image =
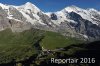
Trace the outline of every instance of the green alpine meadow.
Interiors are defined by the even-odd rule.
[[[78,44],[82,42],[83,42],[83,41],[75,39],[75,38],[64,37],[64,36],[58,33],[50,32],[51,31],[46,31],[34,29],[26,30],[22,32],[13,32],[9,29],[5,29],[7,30],[0,31],[0,63],[8,63],[12,61],[14,59],[16,62],[21,61],[25,61],[23,60],[28,59],[32,56],[34,56],[39,53],[40,50],[38,49],[41,49],[43,46],[45,49],[52,50],[57,49],[69,46],[73,44]],[[37,46],[39,45],[40,47]]]

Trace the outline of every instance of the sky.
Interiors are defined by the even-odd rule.
[[[0,0],[0,3],[14,5],[18,5],[16,6],[24,4],[27,2],[31,2],[32,3],[42,10],[42,11],[47,12],[53,12],[61,10],[66,7],[69,6],[74,5],[81,8],[86,8],[84,9],[89,8],[94,8],[98,10],[100,10],[100,0]]]

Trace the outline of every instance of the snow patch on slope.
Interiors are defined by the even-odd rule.
[[[22,14],[27,20],[29,22],[34,25],[38,24],[36,23],[40,24],[45,25],[45,24],[35,19],[33,19],[28,15],[24,12],[22,11],[20,11]],[[37,17],[39,20],[39,17],[34,14],[33,16]]]
[[[30,12],[34,13],[38,14],[37,13],[41,11],[41,10],[31,3],[29,2],[28,2],[23,5],[19,6],[15,6],[16,9],[25,11],[26,12],[30,13]]]

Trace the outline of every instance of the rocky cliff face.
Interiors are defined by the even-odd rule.
[[[69,36],[78,38],[86,40],[96,40],[100,39],[100,12],[94,9],[82,9],[75,6],[73,6],[67,7],[60,11],[52,13],[53,12],[47,13],[45,13],[43,12],[33,4],[29,2],[28,2],[25,4],[20,6],[16,6],[10,5],[0,4],[0,30],[3,30],[7,28],[11,28],[13,32],[14,31],[15,33],[15,31],[19,32],[30,29],[31,28],[35,28],[43,30],[51,31],[56,32],[58,32],[66,36]]]
[[[13,14],[13,18],[12,16],[8,14],[8,10],[6,9],[2,9],[4,8],[0,7],[0,31],[3,30],[5,30],[7,28],[11,28],[13,32],[17,31],[15,32],[20,32],[31,28],[31,24],[23,21],[25,21],[25,19],[20,12],[16,10],[16,9],[12,7],[13,8],[9,8],[10,14]]]
[[[8,20],[9,21],[7,18],[4,17],[8,17],[7,16],[6,12],[1,8],[3,7],[0,7],[0,31],[3,30],[9,26]]]

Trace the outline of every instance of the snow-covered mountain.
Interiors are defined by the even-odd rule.
[[[11,28],[14,31],[22,31],[27,29],[34,28],[50,31],[58,32],[66,36],[69,36],[83,39],[88,40],[86,39],[91,40],[95,40],[96,38],[96,40],[100,38],[100,11],[96,10],[92,8],[88,9],[84,9],[74,6],[70,6],[65,8],[60,11],[55,12],[51,12],[45,13],[42,11],[37,7],[33,4],[29,2],[26,3],[20,6],[8,5],[0,3],[0,30],[3,30],[7,28]]]
[[[74,37],[81,37],[82,39],[82,35],[85,39],[94,39],[92,40],[97,39],[99,39],[100,35],[100,11],[96,10],[92,8],[88,9],[84,9],[74,6],[71,6],[67,7],[60,11],[54,12],[53,13],[51,12],[46,13],[49,17],[50,18],[51,18],[54,23],[59,26],[58,28],[60,29],[57,29],[61,31],[58,31],[66,35],[70,35]]]

